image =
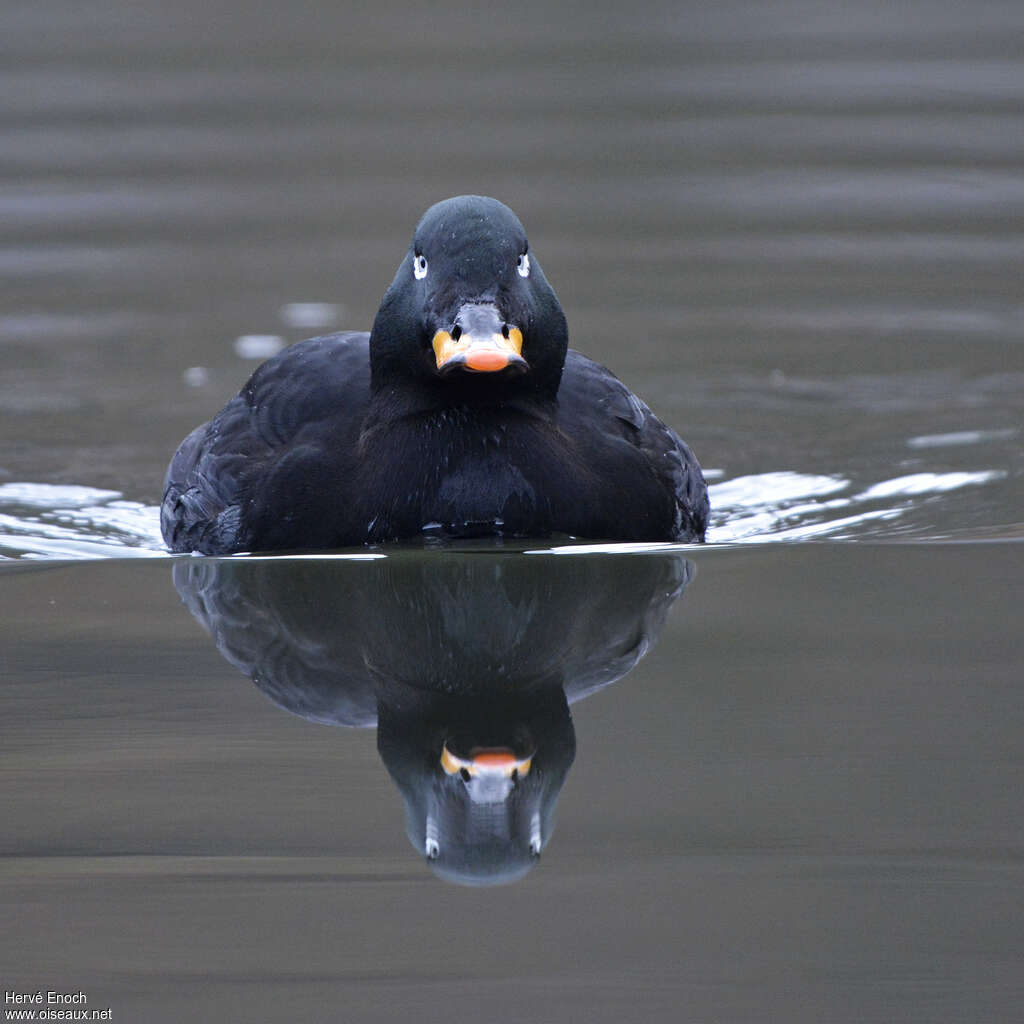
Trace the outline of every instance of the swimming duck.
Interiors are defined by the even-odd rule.
[[[544,537],[556,534],[612,541],[703,541],[708,513],[707,487],[691,449],[610,371],[569,347],[566,319],[515,214],[496,199],[462,195],[436,204],[424,214],[369,332],[343,332],[296,343],[262,365],[221,412],[182,441],[168,468],[161,511],[162,534],[171,551],[208,553],[326,549],[432,535]]]

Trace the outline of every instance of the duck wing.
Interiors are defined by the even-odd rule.
[[[267,518],[286,531],[291,509],[310,513],[309,500],[322,480],[309,479],[308,469],[324,458],[338,459],[354,441],[364,414],[369,385],[368,333],[346,332],[299,342],[260,366],[241,390],[215,418],[195,429],[181,444],[167,469],[161,513],[161,529],[170,550],[222,554],[263,548]],[[270,508],[281,514],[263,514]]]
[[[707,486],[698,461],[689,446],[640,399],[607,368],[574,350],[569,349],[558,395],[561,424],[572,425],[575,432],[602,437],[607,444],[624,443],[642,456],[669,499],[671,512],[667,526],[672,540],[686,542],[704,541],[709,511]]]

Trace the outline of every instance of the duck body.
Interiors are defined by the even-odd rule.
[[[167,472],[160,522],[171,551],[232,552],[327,549],[430,535],[544,537],[556,534],[615,541],[703,541],[709,506],[704,478],[691,450],[607,369],[568,347],[565,319],[513,213],[493,199],[461,197],[433,206],[423,219],[369,334],[348,332],[302,341],[267,361],[214,419],[196,429],[180,446]]]

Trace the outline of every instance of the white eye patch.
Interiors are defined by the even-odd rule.
[[[428,263],[426,257],[421,254],[415,255],[413,265],[414,275],[416,279],[422,279],[426,276],[428,268]]]
[[[517,263],[517,271],[520,276],[524,278],[528,277],[530,270],[530,261],[527,253],[524,253],[519,256]]]

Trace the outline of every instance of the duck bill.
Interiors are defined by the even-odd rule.
[[[518,755],[508,747],[476,748],[466,757],[450,750],[447,741],[443,746],[440,760],[444,771],[448,775],[462,774],[466,778],[484,777],[499,778],[525,777],[531,771],[533,752]]]
[[[451,330],[439,330],[433,335],[432,345],[438,370],[443,376],[459,370],[475,373],[494,373],[505,371],[520,373],[528,370],[528,364],[522,356],[523,338],[521,330],[503,320],[496,306],[488,304],[465,304],[459,311]]]

